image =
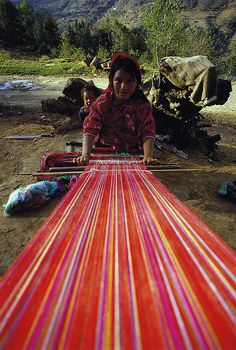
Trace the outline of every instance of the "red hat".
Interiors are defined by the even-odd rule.
[[[135,57],[131,55],[126,53],[117,52],[115,53],[114,53],[111,59],[111,65],[115,62],[117,58],[126,59],[128,59],[132,61],[137,67],[140,72],[140,76],[141,74],[141,70],[140,65],[138,61]],[[112,91],[112,87],[110,81],[109,84],[107,88],[106,88],[104,92],[110,92]]]
[[[138,60],[133,56],[129,54],[125,53],[118,52],[114,53],[111,59],[112,64],[118,57],[122,59],[127,59],[125,58],[129,59],[135,63],[139,70],[141,70]]]

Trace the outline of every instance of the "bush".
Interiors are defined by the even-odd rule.
[[[64,58],[76,60],[81,60],[85,57],[85,53],[84,52],[81,48],[77,48],[69,43],[68,40],[64,39],[63,39],[59,48],[59,56],[60,58]]]
[[[111,55],[109,52],[106,48],[100,46],[98,51],[97,56],[102,60],[100,61],[104,61],[108,59]]]
[[[216,59],[215,59],[213,63],[216,65],[217,69],[219,75],[226,79],[234,79],[236,76],[236,67],[235,56],[231,54],[228,53],[227,55],[224,55]]]
[[[11,53],[9,51],[5,50],[0,50],[0,58],[1,62],[3,60],[8,60],[12,59]]]
[[[45,55],[43,55],[39,58],[39,62],[46,62],[50,61],[50,60],[49,56]]]
[[[59,54],[58,49],[54,47],[55,48],[52,48],[50,53],[50,57],[54,58],[58,58]]]

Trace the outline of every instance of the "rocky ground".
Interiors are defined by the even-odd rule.
[[[68,116],[46,115],[41,111],[41,100],[49,98],[58,98],[68,78],[42,77],[10,77],[0,76],[0,83],[20,79],[31,81],[42,88],[35,90],[0,90],[0,103],[3,103],[0,112],[0,157],[1,161],[0,184],[1,206],[6,202],[11,192],[17,188],[35,182],[36,178],[30,175],[40,169],[41,160],[43,155],[50,151],[66,151],[66,142],[82,138],[82,129],[74,128],[72,120]],[[155,175],[204,222],[232,248],[236,249],[236,239],[235,234],[236,223],[235,204],[219,197],[217,191],[222,183],[229,180],[236,181],[236,85],[234,85],[230,98],[224,106],[214,106],[206,108],[202,113],[211,121],[212,125],[208,130],[209,134],[221,134],[221,139],[218,143],[217,155],[220,161],[210,163],[206,151],[196,148],[187,150],[190,156],[187,160],[173,153],[165,151],[159,152],[158,156],[162,161],[179,163],[191,168],[207,167],[202,171],[178,172],[163,172]],[[0,274],[2,275],[16,258],[48,216],[61,198],[51,200],[47,205],[39,209],[4,218],[3,211],[0,217]],[[13,135],[26,135],[51,134],[55,136],[33,140],[10,140],[3,137]],[[106,85],[106,79],[93,78],[95,84],[103,89]],[[28,175],[19,175],[23,173]]]

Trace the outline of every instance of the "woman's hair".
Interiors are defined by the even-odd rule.
[[[115,74],[119,69],[122,69],[123,70],[137,80],[137,85],[140,85],[141,81],[141,73],[139,67],[132,61],[128,58],[122,58],[118,56],[112,64],[110,69],[109,76],[109,80],[112,81]]]
[[[148,101],[143,92],[141,86],[141,72],[140,67],[137,60],[133,57],[128,55],[129,54],[121,54],[121,56],[117,55],[112,63],[109,74],[109,78],[110,84],[111,86],[115,73],[120,69],[121,69],[131,76],[137,81],[137,86],[132,98],[139,99],[139,98],[145,101]]]
[[[84,92],[88,91],[92,91],[97,98],[100,94],[100,91],[96,86],[91,84],[88,84],[86,85],[82,88],[81,93],[82,99],[84,95]]]

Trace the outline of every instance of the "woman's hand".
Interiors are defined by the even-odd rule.
[[[145,155],[142,161],[143,164],[148,165],[159,164],[159,163],[158,159],[151,157],[147,156],[146,158]]]
[[[89,163],[90,156],[88,155],[83,155],[83,153],[80,157],[72,159],[74,160],[72,161],[79,164],[77,165],[88,165]]]
[[[154,139],[149,137],[148,137],[144,139],[143,144],[144,153],[143,164],[148,165],[157,164],[160,162],[155,158],[153,157],[154,149]]]
[[[83,139],[82,153],[80,157],[72,159],[74,160],[72,161],[79,164],[77,165],[88,165],[89,163],[91,151],[94,142],[95,136],[96,135],[85,135],[84,134]]]

